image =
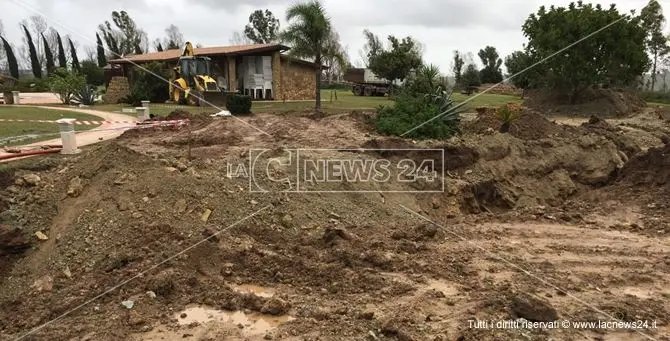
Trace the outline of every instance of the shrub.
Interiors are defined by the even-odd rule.
[[[652,102],[670,104],[670,93],[665,92],[651,91],[644,91],[639,94],[644,98],[644,100],[648,102]]]
[[[145,88],[141,86],[133,86],[130,91],[130,94],[119,101],[122,103],[130,104],[131,106],[138,107],[142,105],[141,101],[147,100],[148,97]]]
[[[19,78],[16,83],[14,87],[15,90],[26,93],[35,92],[49,92],[50,90],[48,83],[48,78],[41,79],[30,77],[32,78]]]
[[[168,91],[169,87],[167,82],[170,78],[170,72],[166,68],[164,64],[159,62],[151,62],[142,66],[147,70],[136,68],[136,76],[132,86],[131,92],[135,95],[144,95],[145,97],[139,100],[148,100],[154,103],[164,103],[169,99],[169,95]],[[162,79],[155,75],[159,75]]]
[[[379,132],[385,134],[403,136],[414,138],[446,138],[458,133],[460,124],[460,117],[459,106],[456,105],[451,97],[452,92],[448,92],[439,87],[435,93],[418,95],[404,90],[396,99],[394,108],[381,106],[378,110],[378,116],[376,127]]]
[[[519,119],[521,110],[519,104],[513,103],[508,103],[498,108],[495,113],[496,118],[502,122],[500,129],[499,127],[499,132],[504,133],[509,132],[510,127],[513,122]]]
[[[103,85],[105,82],[104,72],[103,68],[99,67],[95,61],[87,60],[81,63],[80,68],[80,73],[84,75],[86,79],[86,83],[97,86]]]
[[[227,99],[227,103],[226,107],[233,115],[246,114],[250,114],[251,112],[252,101],[250,96],[242,95],[230,95]]]
[[[86,85],[84,76],[72,71],[70,71],[64,68],[58,68],[48,76],[47,83],[51,92],[57,95],[64,104],[69,104],[73,98],[74,94],[78,92]]]
[[[74,94],[72,100],[81,104],[88,105],[93,105],[98,95],[98,92],[96,87],[92,85],[86,85],[75,94]]]

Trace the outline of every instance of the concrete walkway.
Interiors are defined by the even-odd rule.
[[[99,126],[88,131],[84,131],[76,133],[76,141],[78,147],[89,145],[102,141],[113,139],[121,135],[126,130],[135,126],[135,123],[104,123]],[[127,115],[96,110],[85,108],[52,107],[36,106],[28,106],[33,107],[54,110],[69,111],[97,116],[106,122],[127,121],[136,121],[138,120]],[[38,147],[44,145],[60,145],[61,141],[60,136],[55,135],[56,138],[44,141],[12,147],[22,149],[30,149],[30,147]],[[0,155],[6,155],[5,151],[0,151]],[[77,127],[75,124],[75,132]],[[18,158],[9,160],[17,160]]]

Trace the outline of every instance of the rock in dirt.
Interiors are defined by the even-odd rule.
[[[50,292],[53,288],[53,279],[52,277],[48,275],[44,275],[35,281],[32,286],[36,291],[41,292],[45,291],[46,292]]]
[[[14,254],[22,252],[31,247],[31,240],[28,234],[21,230],[22,229],[11,228],[5,225],[0,225],[0,255],[7,254]]]
[[[268,299],[261,309],[261,313],[272,315],[283,315],[287,313],[291,307],[290,303],[286,301],[276,297],[271,297],[273,298]]]
[[[67,195],[71,197],[77,197],[81,194],[83,190],[83,186],[81,178],[77,176],[70,180],[67,191]]]
[[[22,177],[22,178],[25,183],[26,184],[30,186],[34,186],[38,185],[41,180],[41,179],[38,175],[34,174],[30,173],[32,174],[27,174]]]
[[[322,238],[324,242],[328,243],[332,242],[338,238],[345,240],[351,240],[355,239],[355,236],[343,228],[335,227],[326,227],[324,234]]]
[[[121,301],[121,305],[128,309],[132,309],[134,306],[134,301],[131,300]]]
[[[36,231],[38,232],[35,232],[35,236],[40,240],[45,241],[49,239],[47,235],[40,231]]]
[[[438,231],[437,227],[433,224],[421,224],[415,228],[415,234],[416,234],[418,238],[432,238],[436,235]]]
[[[558,315],[555,309],[552,307],[550,303],[540,298],[523,293],[516,296],[512,299],[511,306],[512,312],[518,317],[524,318],[527,320],[535,322],[549,322],[558,319]]]
[[[176,277],[173,270],[166,270],[159,273],[153,277],[149,284],[147,289],[154,292],[155,294],[163,296],[167,296],[171,294],[174,290],[176,286],[174,281]]]
[[[203,214],[202,213],[201,219],[203,222],[207,222],[212,212],[210,209],[206,209]]]

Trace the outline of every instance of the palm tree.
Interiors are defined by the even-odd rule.
[[[321,82],[321,69],[324,52],[324,47],[331,32],[331,25],[330,20],[327,16],[324,8],[318,0],[312,0],[305,3],[300,3],[292,5],[287,11],[286,16],[287,20],[290,24],[280,36],[282,40],[291,46],[290,54],[296,57],[313,59],[316,65],[315,74],[316,87],[315,90],[316,99],[315,108],[317,111],[321,109],[321,98],[320,94]]]

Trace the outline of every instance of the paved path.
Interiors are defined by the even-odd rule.
[[[76,138],[77,146],[80,147],[115,138],[119,136],[128,128],[135,126],[135,123],[104,123],[90,131],[83,131],[76,134]],[[79,108],[57,107],[58,110],[75,112],[97,116],[108,122],[125,121],[137,121],[127,115],[96,110],[84,108]],[[43,145],[60,145],[62,140],[58,137],[53,139],[14,147],[15,148],[26,148],[35,147]],[[30,106],[34,107],[54,110],[54,107]],[[5,155],[8,153],[0,152],[0,155]],[[9,160],[15,160],[20,158],[18,158]]]

